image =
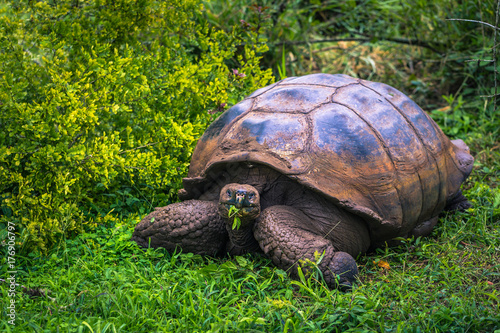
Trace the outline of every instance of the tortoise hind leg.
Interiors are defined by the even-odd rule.
[[[147,248],[149,246],[154,248],[162,247],[173,253],[177,246],[185,252],[190,252],[205,255],[216,255],[221,254],[225,247],[228,239],[225,223],[217,212],[217,203],[211,201],[189,200],[183,202],[175,203],[164,207],[158,208],[145,217],[135,228],[132,238],[139,246]]]
[[[454,196],[446,203],[445,210],[449,211],[456,210],[460,211],[464,211],[467,209],[472,207],[472,205],[468,199],[463,195],[461,190],[459,190],[455,196]]]
[[[292,277],[297,277],[298,273],[297,269],[301,260],[309,260],[316,263],[317,254],[324,255],[318,266],[322,273],[324,280],[330,288],[349,289],[358,272],[357,266],[353,257],[345,252],[336,251],[331,242],[307,227],[315,224],[307,222],[311,219],[298,209],[288,206],[273,206],[264,210],[257,221],[254,231],[256,239],[264,252],[273,262],[277,266],[285,270],[290,270]]]

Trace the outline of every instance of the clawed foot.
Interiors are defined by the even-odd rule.
[[[330,288],[337,288],[343,291],[347,291],[352,289],[352,284],[355,280],[358,274],[358,270],[357,265],[353,257],[347,253],[343,252],[336,252],[331,260],[330,264],[328,265],[328,269],[331,271],[333,279],[329,278],[328,274],[325,278],[325,281]]]
[[[472,205],[468,200],[462,193],[460,190],[455,197],[451,200],[447,204],[445,208],[446,211],[454,211],[452,210],[464,211],[472,207]]]

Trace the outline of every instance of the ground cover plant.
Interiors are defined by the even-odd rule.
[[[263,3],[234,10],[234,18],[217,11],[229,2],[209,2],[203,10],[197,2],[165,2],[164,12],[155,17],[160,1],[25,1],[42,16],[19,16],[36,34],[20,43],[21,37],[31,35],[14,21],[15,2],[1,6],[0,135],[2,266],[0,280],[0,332],[500,332],[500,116],[494,96],[498,82],[498,37],[490,27],[476,22],[444,21],[448,18],[472,19],[498,26],[498,4],[491,1],[468,1],[449,7],[450,1],[436,1],[434,7],[421,0],[402,8],[385,1],[366,1],[363,21],[365,32],[374,21],[382,27],[387,14],[404,17],[404,25],[391,16],[391,34],[380,40],[321,43],[276,45],[271,34],[282,30],[286,41],[300,41],[301,36],[317,38],[316,22],[321,28],[326,13],[355,10],[347,0],[339,10],[333,2],[288,2]],[[249,55],[268,38],[271,50],[263,58],[278,76],[306,74],[310,71],[340,72],[385,82],[402,89],[428,111],[448,136],[465,140],[476,160],[474,170],[463,190],[474,206],[466,212],[442,214],[439,225],[428,238],[402,239],[400,247],[380,249],[357,259],[360,269],[359,281],[350,293],[328,290],[314,274],[294,281],[264,258],[246,256],[218,259],[183,253],[168,254],[163,249],[142,251],[130,239],[135,224],[156,205],[165,205],[172,201],[197,137],[218,112],[240,99],[246,92],[270,79],[257,58]],[[15,326],[9,323],[8,221],[16,223]],[[169,38],[159,39],[161,19],[173,19],[175,9],[187,24],[164,32],[175,41],[176,57],[156,58],[151,50],[169,43]],[[423,46],[395,46],[387,38],[417,38],[439,48],[431,39],[446,36],[445,58]],[[98,17],[103,20],[96,34],[64,35],[64,24],[79,26]],[[80,56],[84,64],[97,64],[79,77],[77,64],[60,59]],[[30,237],[29,223],[46,223],[46,236]],[[148,132],[152,123],[170,132],[154,138]],[[132,5],[144,4],[143,20],[127,9]],[[120,5],[121,10],[94,14],[110,4]],[[292,25],[293,10],[300,10],[300,25]],[[197,31],[198,41],[181,32],[187,28]],[[116,35],[106,35],[107,23],[118,27]],[[76,128],[66,134],[59,130],[64,122]],[[182,70],[173,80],[162,80],[164,75],[175,75],[174,67]],[[182,16],[183,4],[198,14]],[[113,113],[113,105],[132,110]],[[88,90],[87,95],[77,95],[72,89]],[[357,23],[354,15],[342,24]],[[90,116],[92,111],[100,117],[97,123]],[[26,192],[26,184],[39,186]],[[148,160],[157,161],[140,170]],[[366,31],[371,36],[384,30]],[[207,22],[222,29],[213,31]],[[46,121],[55,115],[63,120]],[[165,143],[146,146],[166,138]],[[348,35],[325,37],[347,39]],[[204,49],[203,40],[213,44]],[[404,27],[415,30],[405,35]],[[54,100],[42,97],[49,92]],[[67,36],[58,43],[52,39]],[[137,26],[126,23],[133,18]]]
[[[499,194],[479,183],[466,192],[476,205],[470,212],[446,215],[430,238],[406,240],[399,248],[382,249],[375,254],[359,258],[360,280],[350,294],[329,290],[313,275],[297,281],[290,280],[284,271],[274,268],[268,260],[250,256],[216,259],[185,253],[169,254],[160,249],[143,251],[130,241],[131,233],[139,217],[129,219],[113,227],[101,227],[92,233],[82,234],[43,257],[33,253],[18,257],[18,288],[16,327],[3,320],[0,329],[6,332],[232,332],[357,332],[361,331],[400,332],[493,332],[500,328],[500,281],[498,253],[500,244],[498,209],[491,209]],[[2,285],[2,299],[7,300],[7,287]],[[6,318],[5,301],[2,307],[2,318]]]

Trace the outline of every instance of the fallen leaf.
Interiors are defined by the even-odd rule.
[[[390,264],[387,262],[383,260],[380,260],[377,262],[374,261],[373,263],[378,265],[380,267],[386,269],[384,270],[389,270],[390,268]]]
[[[451,108],[451,106],[445,106],[445,107],[437,109],[437,111],[444,112],[446,112],[450,110]]]

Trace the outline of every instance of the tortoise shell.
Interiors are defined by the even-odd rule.
[[[201,188],[214,180],[216,167],[241,162],[249,162],[269,166],[303,185],[328,197],[337,205],[360,216],[369,224],[373,237],[382,238],[404,234],[416,226],[438,215],[450,198],[458,193],[460,186],[472,169],[472,159],[466,146],[451,142],[432,119],[412,100],[396,89],[385,84],[356,79],[345,75],[313,74],[305,76],[288,78],[258,90],[225,112],[211,124],[200,139],[194,151],[188,175],[184,180],[185,198],[197,198],[201,192]]]

